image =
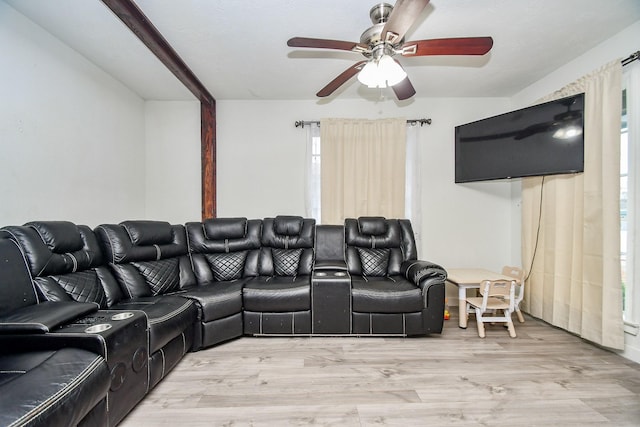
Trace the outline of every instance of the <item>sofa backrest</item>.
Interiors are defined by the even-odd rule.
[[[400,274],[401,265],[405,261],[417,259],[417,255],[413,231],[409,220],[387,219],[383,217],[361,217],[357,219],[349,218],[345,220],[345,230],[346,260],[349,273],[362,276],[380,277]]]
[[[313,252],[315,237],[315,219],[307,219],[297,216],[278,216],[274,218],[265,218],[263,222],[261,240],[261,250],[259,264],[259,275],[264,276],[298,276],[311,274],[314,256]]]
[[[0,231],[0,316],[11,312],[20,308],[36,304],[39,302],[37,293],[30,276],[25,260],[21,251],[16,242],[10,239],[10,235],[6,232]]]
[[[69,301],[90,302],[98,304],[100,308],[107,308],[123,298],[121,289],[104,262],[103,256],[95,235],[89,227],[66,221],[34,221],[21,226],[9,226],[3,228],[22,248],[33,279],[43,299],[49,301]]]
[[[152,296],[169,293],[195,286],[196,282],[190,263],[187,249],[185,229],[183,225],[172,225],[168,222],[158,221],[126,221],[119,224],[104,224],[99,226],[94,230],[103,249],[105,258],[110,265],[115,276],[125,293],[129,298]]]
[[[314,269],[317,270],[327,269],[342,270],[346,268],[345,259],[345,235],[344,226],[340,225],[316,225],[315,248],[315,254]]]
[[[199,284],[215,282],[235,280],[245,277],[257,276],[262,222],[261,220],[247,220],[247,218],[214,218],[199,222],[190,222],[185,225],[187,234],[187,242],[193,270]]]

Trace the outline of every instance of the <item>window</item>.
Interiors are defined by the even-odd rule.
[[[620,253],[622,285],[623,309],[623,316],[624,320],[630,320],[631,312],[631,305],[632,285],[631,277],[627,262],[629,247],[628,199],[629,195],[628,187],[629,183],[629,142],[628,133],[627,108],[627,90],[623,89],[622,106],[621,146],[620,155],[621,159],[620,170],[620,215],[621,237],[621,248]]]
[[[407,161],[406,166],[405,215],[412,223],[417,246],[420,247],[421,229],[420,211],[421,207],[421,200],[419,188],[420,176],[418,143],[420,126],[415,123],[408,123],[407,130],[407,149],[406,153]],[[307,160],[308,168],[307,172],[306,195],[307,216],[316,219],[317,223],[321,223],[321,146],[320,129],[318,123],[310,123],[307,134]]]
[[[625,331],[636,336],[640,331],[640,288],[637,283],[640,276],[640,231],[639,227],[640,219],[640,61],[634,61],[623,69],[622,123],[621,132],[621,162],[620,185],[621,270],[623,301],[623,319],[625,323]]]
[[[310,154],[309,159],[310,163],[309,180],[309,189],[310,193],[308,202],[309,208],[309,215],[311,218],[315,218],[318,223],[321,223],[321,200],[320,196],[321,192],[321,183],[320,174],[321,168],[320,136],[317,125],[316,128],[316,132],[311,132],[310,139]]]

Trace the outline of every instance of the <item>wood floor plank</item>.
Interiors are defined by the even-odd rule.
[[[503,325],[488,325],[485,339],[479,338],[472,321],[467,330],[459,329],[455,317],[446,322],[443,334],[429,337],[405,338],[304,337],[244,338],[188,355],[134,410],[120,425],[127,427],[188,425],[193,426],[290,426],[310,425],[331,426],[506,426],[640,426],[640,366],[571,334],[529,317],[524,324],[516,323],[517,338],[511,339]]]

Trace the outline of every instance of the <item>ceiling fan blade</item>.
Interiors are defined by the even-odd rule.
[[[436,55],[484,55],[493,47],[493,39],[490,37],[470,37],[468,38],[450,38],[410,41],[406,43],[402,46],[402,55],[406,57]]]
[[[330,95],[341,86],[348,81],[352,77],[360,72],[363,66],[367,61],[360,61],[347,69],[339,75],[316,94],[319,97],[325,97]]]
[[[399,42],[414,23],[420,14],[429,2],[429,0],[397,0],[395,5],[383,29],[381,36],[382,40],[395,44]]]
[[[359,43],[346,41],[325,39],[299,37],[295,37],[288,40],[287,45],[291,47],[317,48],[330,49],[354,51],[358,52],[364,50],[368,50],[368,47]]]
[[[408,77],[407,77],[396,85],[392,86],[392,88],[398,100],[404,100],[409,98],[413,96],[416,92]]]

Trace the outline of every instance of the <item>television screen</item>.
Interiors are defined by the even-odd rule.
[[[578,94],[455,127],[455,183],[555,174],[584,172],[584,139],[583,130],[584,94]]]

